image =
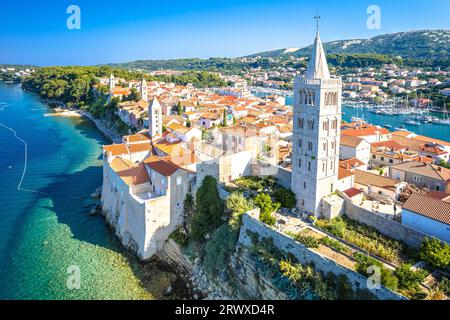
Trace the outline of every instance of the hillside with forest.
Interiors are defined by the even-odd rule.
[[[361,39],[333,41],[324,43],[330,64],[337,67],[352,67],[377,66],[383,63],[394,63],[420,67],[440,67],[445,69],[450,67],[450,30],[423,30],[381,35],[368,39]],[[161,60],[141,60],[124,63],[107,64],[108,66],[148,72],[167,69],[184,71],[193,70],[202,70],[227,74],[239,74],[255,68],[272,69],[281,65],[297,69],[306,65],[297,59],[308,58],[311,51],[311,46],[303,48],[288,48],[258,53],[238,58],[225,58],[215,57],[207,59],[194,58]]]

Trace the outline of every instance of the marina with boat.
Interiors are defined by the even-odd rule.
[[[344,102],[343,113],[343,117],[344,121],[355,123],[368,123],[380,126],[392,131],[408,131],[429,136],[438,139],[450,140],[450,131],[448,128],[450,125],[450,118],[446,109],[435,106],[429,105],[421,107],[414,107],[400,102],[381,105],[372,105],[366,102]]]

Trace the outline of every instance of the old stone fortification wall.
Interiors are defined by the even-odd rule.
[[[260,273],[256,265],[256,261],[250,256],[248,248],[242,246],[238,246],[237,249],[230,259],[230,270],[235,282],[239,284],[239,289],[240,297],[244,299],[273,300],[288,300],[287,296],[273,285],[272,279],[263,274]]]
[[[229,286],[229,282],[218,278],[212,279],[204,269],[199,258],[192,259],[185,254],[178,244],[171,239],[168,239],[162,249],[157,253],[156,257],[165,263],[169,263],[175,270],[179,270],[180,274],[184,274],[193,285],[192,291],[196,292],[196,296],[203,299],[212,300],[239,299],[241,298],[235,290]]]
[[[211,300],[232,299],[236,300],[245,299],[282,300],[287,300],[286,295],[273,286],[271,279],[265,277],[256,271],[255,263],[248,254],[245,248],[239,247],[230,258],[230,263],[223,268],[219,275],[213,278],[205,271],[199,258],[192,259],[186,255],[177,243],[170,239],[165,244],[162,250],[158,252],[157,256],[160,260],[170,264],[174,269],[188,276],[190,281],[194,284],[194,290],[198,292],[202,298]]]
[[[405,242],[408,245],[414,247],[419,247],[426,234],[414,229],[408,227],[396,221],[385,218],[363,208],[356,206],[349,201],[345,201],[345,208],[344,212],[346,216],[361,223],[368,225],[376,229],[383,234],[394,239]]]
[[[251,233],[255,233],[259,235],[260,239],[271,238],[274,244],[278,249],[291,254],[302,264],[314,264],[315,271],[321,271],[325,274],[331,272],[337,276],[342,274],[346,276],[352,285],[354,289],[362,289],[366,288],[367,279],[363,276],[355,271],[346,268],[338,264],[334,261],[304,246],[287,235],[273,229],[262,223],[249,213],[245,213],[243,217],[238,244],[244,247],[250,248],[253,244],[252,243]],[[378,299],[385,300],[400,300],[405,298],[382,286],[380,289],[370,290]]]
[[[252,174],[252,167],[251,165],[253,161],[251,152],[240,152],[234,154],[224,155],[216,159],[200,162],[202,163],[197,164],[196,170],[197,174],[197,188],[200,186],[205,176],[213,176],[221,183],[229,182],[238,178],[241,176],[247,176]]]
[[[290,189],[291,187],[291,180],[292,172],[283,168],[269,163],[264,161],[259,160],[255,160],[252,166],[252,175],[261,177],[266,176],[273,176],[277,178],[279,184],[285,188]]]

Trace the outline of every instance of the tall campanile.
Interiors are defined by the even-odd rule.
[[[292,168],[292,176],[291,189],[296,195],[298,208],[319,217],[321,210],[321,198],[335,192],[338,181],[339,151],[340,139],[342,78],[330,76],[325,54],[318,30],[317,32],[311,56],[305,75],[300,75],[295,78],[294,89],[294,112]]]

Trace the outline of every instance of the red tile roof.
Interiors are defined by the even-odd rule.
[[[436,199],[427,195],[417,194],[419,193],[413,193],[404,204],[403,209],[407,210],[426,217],[443,223],[449,225],[450,225],[450,203]]]
[[[338,179],[341,180],[351,176],[355,175],[354,173],[349,170],[345,169],[341,167],[339,167],[338,170]]]
[[[145,165],[146,165],[151,169],[155,171],[164,176],[170,176],[177,171],[180,167],[176,165],[171,162],[155,156],[152,156],[144,160]]]
[[[357,195],[363,192],[361,191],[363,190],[360,190],[355,188],[352,188],[348,189],[344,191],[343,192],[350,198],[352,198]]]
[[[389,149],[393,151],[399,151],[405,149],[405,147],[399,143],[393,140],[387,140],[389,141],[385,141],[373,143],[370,145],[374,148],[384,147]]]
[[[340,167],[341,167],[348,170],[356,169],[357,168],[365,165],[365,163],[360,160],[356,158],[351,158],[349,159],[340,161],[339,163]]]
[[[369,127],[354,129],[350,129],[342,130],[341,133],[343,135],[360,137],[365,136],[369,136],[378,134],[383,135],[389,134],[391,132],[390,131],[384,128],[380,128],[375,126],[367,126]]]

